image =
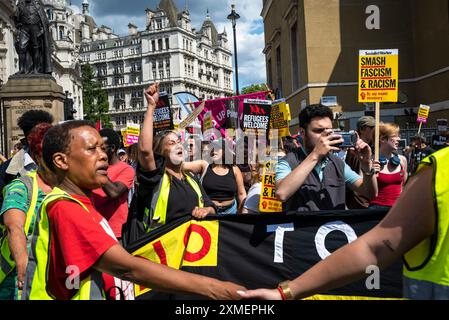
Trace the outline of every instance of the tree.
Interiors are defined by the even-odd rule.
[[[265,84],[261,83],[262,84],[253,84],[249,86],[245,87],[241,90],[241,94],[246,94],[258,92],[265,91],[269,90]]]
[[[108,96],[106,91],[102,87],[100,83],[95,80],[95,72],[90,64],[87,64],[82,67],[83,101],[84,101],[84,107],[85,119],[91,121],[95,123],[100,119],[103,127],[113,127],[110,123],[110,116],[108,115],[109,107]]]

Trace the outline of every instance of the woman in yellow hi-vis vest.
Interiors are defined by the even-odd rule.
[[[183,169],[185,151],[177,134],[172,131],[161,131],[153,137],[153,129],[162,116],[156,109],[157,105],[164,102],[159,97],[159,83],[149,87],[145,92],[148,108],[140,134],[138,146],[139,150],[138,157],[139,164],[136,173],[138,185],[137,192],[137,212],[143,212],[143,222],[147,231],[151,230],[186,215],[191,215],[197,218],[203,218],[208,215],[216,213],[213,202],[209,199],[198,180],[190,173]]]
[[[38,166],[38,170],[29,173],[13,181],[5,187],[4,194],[4,199],[0,213],[0,253],[0,300],[15,300],[20,299],[20,293],[23,287],[23,283],[28,260],[28,253],[31,238],[39,208],[46,194],[50,193],[55,182],[51,173],[44,167],[42,156],[42,144],[45,133],[53,126],[47,123],[40,123],[31,130],[27,137],[31,157]]]
[[[43,202],[32,240],[29,261],[26,273],[22,299],[103,299],[105,295],[100,273],[106,273],[121,279],[163,292],[180,292],[205,296],[215,299],[238,299],[237,291],[243,288],[234,284],[173,269],[129,254],[117,241],[106,220],[94,208],[89,198],[90,191],[107,183],[107,170],[108,164],[104,141],[92,125],[86,121],[70,121],[55,126],[48,131],[44,139],[43,152],[45,163],[57,176],[58,184]]]
[[[368,266],[377,266],[381,269],[385,268],[404,256],[403,284],[404,288],[403,297],[409,299],[428,299],[449,300],[449,185],[447,181],[449,174],[449,146],[431,155],[423,161],[418,170],[418,174],[411,179],[397,202],[382,221],[374,228],[355,241],[340,249],[294,280],[280,283],[277,289],[261,289],[243,292],[239,292],[243,298],[283,299],[300,299],[344,285],[348,283],[367,276],[366,271]]]

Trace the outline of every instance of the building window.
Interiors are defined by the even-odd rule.
[[[163,48],[163,43],[162,39],[158,39],[158,51],[161,51]]]
[[[166,50],[170,49],[169,42],[169,38],[166,38],[165,41]]]
[[[155,40],[153,40],[151,41],[152,51],[156,51],[156,44]]]
[[[291,29],[291,50],[292,72],[292,85],[293,91],[294,91],[299,88],[299,69],[298,48],[298,40],[297,23],[295,23]]]
[[[282,97],[282,72],[281,53],[281,48],[279,45],[276,50],[276,64],[277,82],[277,88],[279,91],[280,96]]]

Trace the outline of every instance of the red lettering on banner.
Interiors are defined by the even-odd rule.
[[[157,242],[153,243],[153,247],[155,252],[159,258],[161,264],[166,265],[168,266],[167,257],[165,250],[160,240]],[[141,285],[139,286],[141,291],[147,289],[147,288]],[[141,258],[147,260],[146,258],[140,256],[136,256],[136,257]]]
[[[186,231],[184,238],[184,244],[187,248],[188,241],[192,232],[194,232],[200,235],[203,241],[202,247],[198,252],[194,253],[190,252],[186,250],[184,257],[184,261],[193,262],[198,261],[205,257],[209,253],[211,246],[211,236],[207,229],[199,225],[192,224]]]
[[[265,115],[265,111],[262,107],[261,109],[258,105],[250,105],[250,110],[251,114],[258,115]]]

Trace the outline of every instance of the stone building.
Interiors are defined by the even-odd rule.
[[[416,0],[375,0],[365,1],[343,0],[263,0],[263,9],[261,14],[264,20],[265,36],[265,50],[268,84],[286,98],[290,104],[294,118],[293,124],[297,124],[297,116],[301,107],[310,104],[319,103],[321,97],[337,97],[338,104],[342,109],[347,128],[354,128],[358,117],[371,107],[358,103],[358,55],[360,49],[399,49],[399,103],[383,103],[381,115],[384,121],[399,123],[403,127],[414,127],[416,123],[416,112],[419,104],[427,104],[431,106],[431,112],[429,126],[436,126],[436,118],[449,118],[449,53],[449,4],[447,0],[422,1]]]

